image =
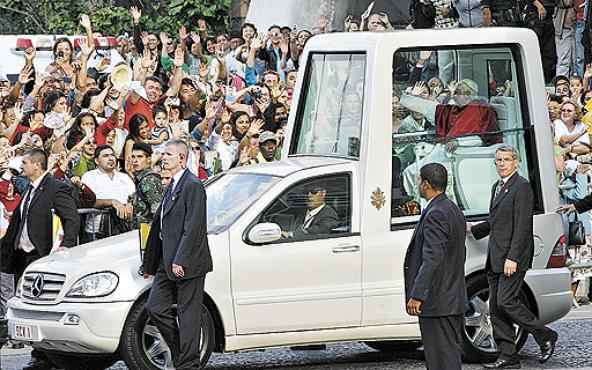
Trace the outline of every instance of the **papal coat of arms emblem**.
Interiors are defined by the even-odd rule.
[[[376,189],[376,190],[372,192],[371,197],[371,204],[378,210],[379,210],[385,205],[386,199],[384,192],[379,188]]]

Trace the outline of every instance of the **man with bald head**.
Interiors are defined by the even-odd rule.
[[[170,348],[174,367],[179,370],[201,368],[200,359],[200,336],[203,294],[205,275],[213,269],[207,238],[206,193],[199,179],[187,169],[188,147],[185,142],[177,140],[167,142],[162,158],[163,168],[172,174],[172,178],[166,190],[161,204],[155,213],[148,239],[143,265],[144,277],[155,276],[146,306],[148,313]],[[172,308],[173,303],[177,303],[178,324]]]

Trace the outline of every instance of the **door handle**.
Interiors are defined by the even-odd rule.
[[[354,245],[350,246],[346,246],[336,247],[332,249],[332,252],[335,253],[350,253],[357,252],[360,250],[360,246]]]

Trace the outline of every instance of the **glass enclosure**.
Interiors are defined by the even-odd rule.
[[[527,179],[534,166],[528,154],[530,124],[525,117],[527,110],[520,95],[523,90],[520,65],[514,58],[519,53],[513,45],[477,48],[435,49],[410,49],[397,51],[394,56],[393,71],[392,160],[392,199],[391,212],[394,224],[416,220],[425,204],[419,193],[419,170],[425,164],[435,162],[443,164],[449,170],[447,196],[458,204],[467,216],[489,214],[491,187],[499,179],[494,164],[495,151],[502,145],[510,144],[518,150],[520,162],[519,173]]]
[[[297,116],[294,134],[295,139],[289,154],[312,154],[359,158],[360,150],[360,139],[362,123],[365,79],[366,55],[359,53],[313,53],[306,72],[306,80],[304,84],[304,93]]]

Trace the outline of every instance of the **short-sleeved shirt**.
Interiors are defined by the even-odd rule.
[[[123,204],[126,204],[135,191],[135,187],[134,183],[129,176],[119,171],[115,171],[113,177],[99,169],[95,169],[87,172],[81,177],[81,182],[90,188],[95,194],[97,200],[104,200],[113,199]],[[91,233],[98,232],[100,228],[100,217],[87,217],[86,231]]]
[[[579,131],[584,131],[585,133],[581,136],[574,142],[590,145],[590,138],[587,132],[587,128],[582,122],[578,121],[575,126],[575,127],[571,132],[560,118],[554,121],[554,127],[555,139],[558,141],[561,137],[572,134]]]

